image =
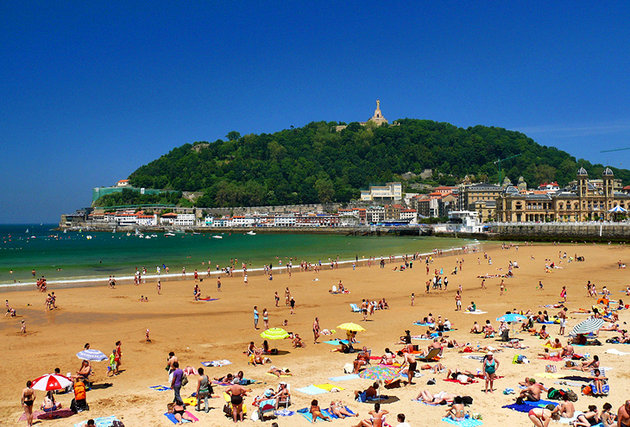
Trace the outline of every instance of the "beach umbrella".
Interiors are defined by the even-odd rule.
[[[342,329],[347,331],[358,332],[365,331],[365,329],[361,326],[357,324],[350,322],[348,323],[344,323],[337,326],[337,328]]]
[[[98,350],[92,349],[86,349],[88,350],[83,350],[77,353],[76,355],[79,359],[83,360],[100,362],[101,361],[107,360],[108,358],[104,353]]]
[[[359,377],[375,381],[381,381],[388,382],[394,380],[400,376],[400,372],[396,369],[380,366],[370,366],[364,370],[359,373]]]
[[[289,336],[288,332],[281,328],[271,328],[262,332],[260,335],[262,338],[270,340],[279,340],[287,338]]]
[[[46,391],[53,390],[60,390],[64,389],[72,384],[72,380],[65,376],[57,374],[46,374],[32,381],[32,388],[36,390]]]
[[[509,313],[495,319],[498,321],[509,322],[507,323],[514,322],[518,322],[526,320],[527,318],[526,316],[512,313]]]
[[[597,331],[604,325],[604,321],[601,319],[594,318],[590,318],[581,322],[575,326],[572,330],[570,335],[573,336],[583,334],[588,334]]]

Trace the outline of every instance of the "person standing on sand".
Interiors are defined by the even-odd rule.
[[[22,320],[21,323],[21,331],[19,331],[23,334],[26,334],[26,327],[25,320]]]
[[[483,369],[485,380],[485,393],[493,392],[493,385],[494,381],[497,377],[496,372],[499,366],[499,361],[494,358],[492,352],[488,352],[483,360]],[[489,385],[490,389],[487,389]]]
[[[116,371],[117,375],[119,373],[119,369],[121,365],[122,352],[121,345],[121,341],[118,341],[115,343],[116,347],[116,359],[115,357],[116,365]]]
[[[157,284],[157,291],[158,295],[161,295],[161,283],[160,279],[158,279]]]
[[[242,386],[238,384],[232,384],[225,392],[231,397],[230,400],[232,405],[232,409],[233,419],[236,424],[239,421],[243,421],[243,410],[242,406],[243,402],[243,397],[246,396],[247,392],[251,392],[252,390],[246,389]]]
[[[33,383],[29,380],[26,384],[26,388],[22,390],[21,403],[24,409],[24,412],[26,416],[27,426],[31,427],[33,424],[33,405],[36,397],[35,392],[31,387]]]
[[[568,310],[565,306],[558,314],[557,316],[560,320],[560,326],[559,335],[564,336],[566,324],[567,316],[566,314]]]
[[[183,370],[179,368],[179,364],[177,361],[173,363],[173,368],[175,369],[172,374],[172,378],[171,382],[170,387],[174,392],[174,402],[182,401],[181,397],[180,392],[182,385],[183,374]]]
[[[412,293],[411,296],[411,306],[414,306],[415,297],[415,293]]]
[[[417,367],[417,362],[415,358],[414,354],[410,353],[405,349],[405,351],[400,351],[396,354],[403,357],[403,362],[400,367],[400,372],[406,364],[408,365],[407,370],[407,374],[408,380],[407,385],[413,385],[412,380],[416,371]]]
[[[254,328],[257,329],[258,329],[259,314],[257,308],[257,306],[254,306],[253,311]]]
[[[263,311],[263,319],[265,330],[269,329],[269,321],[268,312],[266,308],[264,308]]]
[[[221,278],[219,275],[217,278],[217,291],[221,292]]]
[[[505,289],[505,285],[503,280],[502,279],[500,286],[500,295],[501,297],[504,293]]]
[[[568,302],[567,301],[567,293],[566,286],[563,286],[560,294],[560,298],[562,298],[564,303]]]
[[[485,279],[482,279],[481,285],[481,289],[486,289],[485,284]]]
[[[290,302],[290,314],[295,314],[295,301],[293,297],[291,297]]]
[[[279,299],[280,299],[278,294],[277,291],[274,294],[275,305],[276,307],[280,306],[278,305],[279,303]]]
[[[316,344],[320,335],[320,327],[318,317],[315,317],[313,325],[314,343]]]
[[[455,297],[456,305],[456,310],[454,311],[461,311],[461,307],[462,305],[461,300],[462,300],[460,291],[458,290],[456,293]]]

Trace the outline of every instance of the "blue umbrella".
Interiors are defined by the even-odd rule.
[[[98,362],[103,361],[108,359],[108,357],[102,352],[98,350],[92,349],[86,349],[88,350],[83,350],[76,354],[79,359],[90,361],[96,361]]]
[[[508,313],[496,319],[497,321],[512,322],[517,322],[526,320],[527,318],[526,316],[512,313]]]

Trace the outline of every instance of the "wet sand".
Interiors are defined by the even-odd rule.
[[[188,280],[162,281],[162,295],[157,295],[155,280],[139,286],[123,284],[112,290],[105,286],[55,290],[59,310],[45,311],[45,295],[35,291],[3,293],[20,316],[16,319],[3,318],[0,325],[5,345],[0,375],[6,380],[0,391],[0,419],[7,425],[15,425],[20,414],[19,397],[26,380],[60,368],[62,373],[76,372],[81,364],[75,355],[86,342],[109,355],[117,340],[123,341],[122,373],[114,378],[106,378],[106,362],[94,363],[96,383],[112,383],[112,387],[92,390],[87,395],[91,410],[64,420],[42,421],[39,425],[64,426],[100,416],[115,415],[129,426],[167,426],[172,424],[162,415],[173,393],[152,391],[148,386],[168,383],[164,367],[168,351],[176,352],[182,366],[199,367],[202,360],[229,359],[234,364],[221,368],[206,368],[206,372],[211,378],[244,369],[246,377],[262,381],[245,401],[251,409],[251,399],[270,385],[277,387],[279,379],[265,374],[271,365],[250,367],[243,352],[251,339],[261,345],[262,315],[258,332],[253,327],[253,305],[269,310],[270,327],[278,327],[287,318],[287,330],[301,334],[307,345],[305,349],[293,349],[289,340],[270,342],[288,354],[271,357],[274,366],[290,368],[293,378],[281,378],[292,384],[293,410],[305,407],[316,397],[324,408],[333,399],[341,399],[364,419],[372,405],[353,402],[352,391],[365,388],[370,382],[362,379],[335,383],[347,390],[313,397],[295,391],[298,387],[329,382],[328,377],[343,375],[343,365],[354,360],[354,355],[331,353],[332,345],[312,343],[312,321],[318,315],[322,328],[335,329],[338,324],[353,321],[367,328],[357,338],[376,355],[382,355],[384,348],[399,349],[398,338],[407,328],[416,336],[427,329],[411,324],[430,313],[449,318],[457,329],[448,334],[459,342],[498,346],[498,342],[467,333],[474,321],[493,320],[511,308],[539,310],[541,305],[557,302],[562,285],[568,286],[568,309],[589,308],[594,301],[586,296],[585,284],[588,279],[613,291],[613,298],[626,297],[619,292],[630,284],[630,270],[617,270],[617,260],[630,261],[630,248],[617,245],[550,245],[522,246],[504,251],[495,245],[487,250],[493,265],[484,260],[483,253],[455,254],[436,258],[430,269],[443,268],[449,279],[448,291],[424,293],[427,276],[424,263],[416,261],[412,270],[394,271],[400,260],[381,269],[377,265],[331,270],[325,264],[319,273],[294,271],[291,278],[275,266],[273,282],[262,275],[250,275],[247,286],[239,273],[232,278],[222,277],[222,291],[217,293],[215,277],[200,282],[202,295],[220,299],[212,302],[194,302],[192,274]],[[447,407],[432,407],[411,401],[421,390],[446,391],[473,396],[472,412],[482,413],[484,425],[531,425],[527,415],[499,408],[514,399],[501,393],[505,387],[515,388],[525,376],[544,371],[545,361],[534,356],[542,351],[541,340],[528,334],[520,334],[529,350],[507,349],[496,354],[501,364],[498,373],[506,377],[497,381],[494,395],[484,395],[482,383],[465,386],[442,381],[446,374],[426,374],[409,387],[383,391],[399,400],[382,406],[391,413],[387,422],[396,426],[396,413],[405,413],[411,426],[438,424]],[[611,403],[615,409],[630,395],[626,357],[604,353],[609,347],[630,352],[630,346],[605,344],[601,347],[588,347],[583,351],[600,355],[602,366],[612,367],[609,398],[580,397],[575,408],[584,410],[588,404]],[[376,313],[363,323],[360,315],[350,311],[349,303],[385,297],[392,308]],[[212,399],[210,414],[193,412],[201,421],[200,425],[223,426],[231,423],[222,413],[223,399]],[[506,274],[509,259],[518,263],[514,278],[505,279],[507,294],[499,296],[500,278],[486,279],[487,290],[480,290],[480,274]],[[453,349],[447,349],[442,362],[450,368],[477,370],[481,362],[463,358]],[[463,307],[473,301],[488,314],[476,315],[455,312],[454,296],[459,284],[463,285]],[[586,262],[560,263],[561,268],[545,274],[545,257],[558,262],[558,251],[585,256]],[[309,424],[301,415],[278,418],[279,426],[297,426]],[[288,286],[296,301],[296,314],[291,316],[284,302],[284,289]],[[341,279],[351,294],[332,295],[327,291]],[[527,354],[532,364],[517,365],[510,363],[515,354]],[[567,325],[567,331],[587,316],[572,313]],[[465,260],[462,272],[454,276],[450,274],[457,258]],[[181,391],[186,396],[196,389],[196,377],[191,377],[191,383]],[[19,322],[26,319],[28,335],[19,335]],[[59,394],[58,401],[67,406],[73,396]],[[356,419],[334,421],[338,425],[356,425]],[[152,343],[144,343],[145,329],[150,328]],[[281,296],[280,307],[274,307],[274,290]],[[551,338],[557,337],[558,326],[550,325]],[[416,292],[415,307],[410,306],[410,292]],[[41,404],[44,392],[37,392],[36,408]],[[601,332],[601,342],[616,333]],[[427,379],[436,377],[437,385],[426,386]],[[544,291],[536,290],[539,279],[544,282]],[[140,295],[148,295],[149,303],[139,302]],[[628,321],[628,315],[621,311],[620,321]],[[542,379],[548,387],[556,380]],[[339,329],[333,338],[345,336]],[[215,395],[224,389],[215,385]],[[426,346],[429,341],[413,341]]]

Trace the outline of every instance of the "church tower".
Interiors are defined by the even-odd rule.
[[[368,120],[378,125],[379,126],[383,124],[388,124],[388,120],[384,118],[380,109],[380,100],[376,99],[376,110],[374,111],[374,115]]]
[[[607,167],[604,171],[602,176],[603,180],[603,185],[604,195],[607,199],[614,197],[614,174],[611,169]]]
[[[587,196],[588,188],[588,174],[586,170],[582,167],[578,170],[577,174],[578,186],[578,194],[580,198],[585,197]]]

